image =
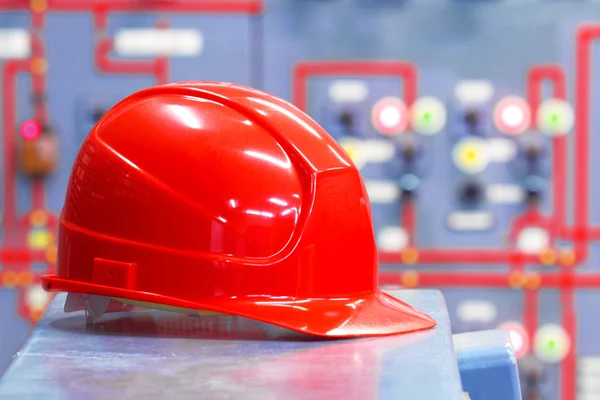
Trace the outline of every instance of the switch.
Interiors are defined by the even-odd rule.
[[[464,115],[464,122],[469,130],[473,132],[479,131],[478,130],[479,126],[481,121],[480,122],[480,117],[478,112],[475,110],[467,110]]]
[[[418,188],[420,184],[420,179],[416,175],[408,173],[404,175],[400,178],[400,182],[399,182],[402,195],[403,198],[410,198],[414,197]]]
[[[535,202],[539,202],[542,196],[544,185],[544,179],[538,176],[532,175],[527,177],[526,177],[523,184],[526,195],[526,200],[528,203]]]
[[[102,108],[96,107],[92,112],[92,118],[94,122],[95,123],[96,123],[105,115],[106,111]]]
[[[411,162],[415,160],[419,151],[417,143],[413,141],[405,141],[401,144],[401,148],[400,151],[403,158],[405,160],[408,162]]]
[[[352,114],[348,111],[343,111],[340,116],[339,121],[340,124],[347,129],[353,128],[354,124],[354,118]]]
[[[529,145],[525,146],[524,151],[523,151],[526,158],[532,161],[537,160],[541,154],[541,147],[539,146],[532,145]]]
[[[475,181],[467,181],[460,186],[458,193],[459,200],[465,204],[470,205],[476,205],[480,203],[484,200],[484,190],[481,184]]]
[[[522,135],[524,136],[520,143],[521,152],[524,158],[531,162],[536,162],[540,159],[544,152],[543,143],[537,135]]]

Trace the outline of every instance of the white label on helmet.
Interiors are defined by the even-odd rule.
[[[197,56],[202,52],[204,42],[203,35],[196,29],[124,29],[117,32],[114,39],[114,48],[117,54],[124,56],[154,56],[158,55],[169,56]]]

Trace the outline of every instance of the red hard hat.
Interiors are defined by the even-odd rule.
[[[187,82],[145,89],[119,102],[98,122],[84,142],[74,163],[60,220],[57,275],[42,278],[45,290],[85,293],[161,305],[239,315],[305,333],[332,337],[382,335],[421,330],[435,326],[435,321],[419,311],[379,290],[377,256],[368,198],[360,174],[342,148],[314,121],[291,104],[263,92],[237,85],[206,82]]]

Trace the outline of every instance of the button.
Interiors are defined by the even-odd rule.
[[[536,202],[541,199],[545,182],[541,177],[535,176],[530,176],[525,179],[523,186],[526,194],[526,202]]]
[[[536,144],[530,143],[526,145],[525,144],[523,151],[524,154],[526,158],[533,161],[538,159],[542,152],[542,147]]]
[[[420,179],[416,175],[412,174],[404,174],[400,179],[400,185],[401,191],[403,196],[413,196],[416,192],[420,184]]]
[[[349,111],[345,111],[341,113],[339,118],[339,122],[344,128],[349,129],[353,127],[354,125],[354,116]]]
[[[459,190],[459,200],[464,203],[470,205],[474,205],[478,204],[482,202],[484,198],[484,191],[482,187],[478,182],[474,181],[469,181],[462,184]]]
[[[94,122],[98,122],[105,114],[106,112],[104,109],[100,108],[95,108],[92,113],[92,118]]]
[[[455,166],[464,173],[475,174],[482,172],[487,168],[490,160],[490,148],[487,141],[479,138],[471,137],[466,137],[454,145],[452,152],[452,156]]]
[[[467,126],[474,130],[476,130],[479,125],[480,121],[479,113],[475,110],[467,110],[464,115],[464,121]]]
[[[418,146],[416,143],[407,141],[401,144],[401,153],[403,158],[408,161],[412,161],[416,158],[418,151]]]

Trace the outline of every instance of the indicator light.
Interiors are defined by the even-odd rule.
[[[517,238],[516,245],[519,250],[526,254],[539,255],[548,249],[551,245],[551,240],[549,232],[547,230],[537,227],[527,227],[520,232]]]
[[[406,105],[399,99],[391,97],[386,97],[377,102],[372,109],[371,117],[373,126],[382,134],[392,136],[401,133],[406,129],[408,121]]]
[[[538,109],[536,117],[536,122],[538,129],[547,134],[553,136],[565,135],[573,128],[574,122],[574,111],[570,104],[565,101],[558,99],[549,99],[542,103]]]
[[[434,135],[442,131],[446,124],[447,114],[444,105],[437,99],[430,97],[423,97],[416,101],[411,110],[411,117],[412,125],[415,131],[424,135]]]
[[[40,135],[42,130],[40,125],[37,121],[31,120],[27,120],[22,123],[20,130],[22,137],[27,140],[33,140],[37,139]]]
[[[517,358],[521,358],[529,352],[530,345],[527,332],[525,328],[521,324],[517,322],[510,321],[502,324],[497,328],[502,329],[509,331],[510,339]]]
[[[452,156],[455,166],[461,171],[470,174],[476,174],[485,170],[489,163],[490,155],[490,150],[487,141],[479,138],[465,138],[456,143],[452,152]]]
[[[499,101],[494,110],[494,121],[497,129],[501,132],[512,135],[521,133],[528,129],[531,123],[531,112],[527,103],[521,97],[510,96]]]
[[[542,361],[548,363],[557,363],[562,361],[567,355],[571,349],[571,339],[563,327],[555,324],[548,324],[539,328],[534,338],[534,354]]]

